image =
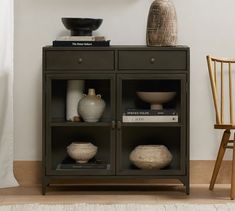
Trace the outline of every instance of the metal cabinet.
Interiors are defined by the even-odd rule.
[[[43,172],[42,191],[45,195],[47,186],[53,183],[53,181],[77,179],[84,179],[95,180],[98,184],[100,180],[128,179],[178,179],[185,185],[185,192],[189,195],[189,64],[189,48],[185,46],[165,47],[127,46],[113,46],[109,47],[43,47],[43,54],[43,155]],[[85,93],[90,88],[94,88],[98,94],[101,94],[106,103],[106,108],[99,122],[94,123],[84,122],[66,122],[66,96],[67,80],[85,80]],[[146,109],[149,105],[140,101],[136,95],[136,91],[147,91],[172,90],[177,93],[173,101],[165,107],[175,109],[178,114],[178,122],[122,122],[123,113],[129,108]],[[74,140],[91,140],[98,148],[97,159],[107,162],[107,167],[102,169],[93,168],[85,169],[59,169],[60,165],[67,156],[66,147]],[[162,144],[167,146],[174,158],[171,164],[167,168],[156,170],[145,170],[136,168],[129,160],[129,155],[133,148],[144,144]]]

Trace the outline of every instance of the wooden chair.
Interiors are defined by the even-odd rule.
[[[235,74],[235,69],[232,69],[232,66],[235,62],[235,58],[234,60],[221,58],[217,58],[209,56],[207,56],[207,60],[210,80],[216,117],[216,123],[214,126],[215,129],[223,129],[224,131],[221,142],[217,157],[212,176],[209,188],[211,190],[213,190],[214,186],[224,154],[227,149],[233,149],[232,169],[231,186],[231,199],[235,199],[235,143],[234,145],[235,139],[235,133],[233,139],[234,140],[230,140],[231,130],[235,129],[234,115],[234,111],[235,89],[235,76],[232,74]]]

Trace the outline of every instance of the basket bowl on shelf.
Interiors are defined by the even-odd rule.
[[[77,18],[63,17],[62,19],[62,23],[63,23],[66,29],[71,30],[71,36],[91,36],[93,31],[98,29],[102,23],[103,19],[84,18]]]
[[[168,150],[166,146],[162,145],[139,145],[131,152],[129,157],[131,162],[137,167],[141,169],[161,169],[167,166],[171,163],[173,157],[169,150]]]
[[[86,163],[91,159],[97,154],[98,147],[92,144],[93,143],[81,142],[73,142],[67,147],[67,151],[68,155],[78,163]]]
[[[163,108],[162,104],[166,103],[170,101],[176,96],[176,92],[143,92],[139,91],[141,92],[136,92],[137,96],[143,101],[151,104],[151,108],[152,110],[163,109]]]

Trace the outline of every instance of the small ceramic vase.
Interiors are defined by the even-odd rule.
[[[67,85],[66,105],[66,120],[69,121],[79,121],[80,117],[78,113],[78,104],[80,100],[83,96],[84,82],[84,80],[68,80]]]
[[[96,95],[95,90],[96,89],[89,89],[88,91],[88,95],[84,95],[84,96],[79,102],[78,107],[78,111],[81,116],[85,122],[98,122],[103,113],[105,108],[105,104],[104,100],[101,99],[101,95]]]
[[[81,142],[73,142],[67,147],[67,151],[68,155],[78,163],[86,163],[96,155],[98,149],[99,148],[91,143]]]

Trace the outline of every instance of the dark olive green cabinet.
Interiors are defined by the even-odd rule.
[[[185,191],[189,195],[189,60],[189,48],[184,46],[168,47],[124,46],[113,46],[111,47],[88,47],[84,48],[78,47],[43,47],[43,54],[43,172],[42,190],[45,195],[46,188],[56,181],[88,179],[98,182],[102,180],[129,179],[176,179],[180,180],[185,187]],[[97,94],[101,94],[106,104],[105,110],[99,121],[94,123],[84,122],[66,122],[66,89],[68,80],[85,80],[85,93],[90,88],[94,88]],[[142,101],[136,95],[136,91],[176,91],[176,97],[164,107],[171,109],[176,109],[178,116],[178,122],[122,122],[122,115],[128,109],[149,109],[149,104]],[[99,148],[95,158],[108,164],[106,168],[70,169],[59,169],[60,164],[68,157],[66,148],[72,141],[89,140]],[[168,167],[158,170],[147,170],[139,169],[133,165],[129,159],[131,152],[137,145],[160,144],[167,146],[173,156],[173,160]]]

